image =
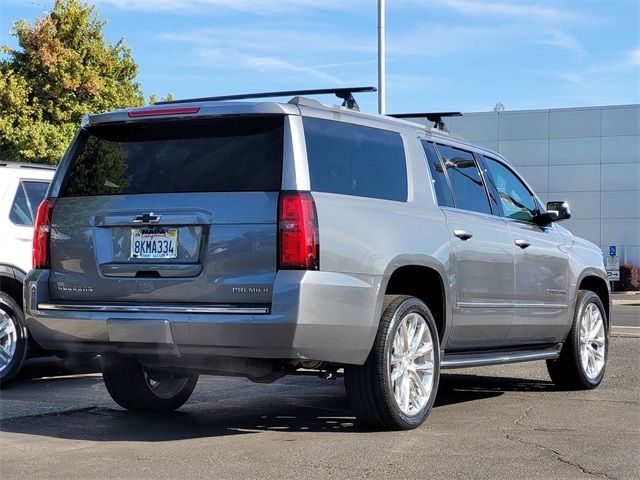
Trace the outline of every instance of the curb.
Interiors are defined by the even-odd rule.
[[[635,293],[612,293],[611,295],[612,303],[615,305],[636,306],[640,306],[640,294],[633,292]]]
[[[611,330],[611,336],[616,337],[640,338],[640,327],[618,326],[613,326]]]

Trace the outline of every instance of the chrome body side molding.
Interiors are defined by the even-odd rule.
[[[496,302],[495,303],[489,302],[457,302],[457,307],[462,308],[530,308],[553,309],[565,309],[569,306],[565,304],[539,303],[518,303]]]
[[[132,312],[153,313],[178,313],[176,314],[187,313],[224,314],[268,314],[270,310],[269,307],[261,306],[244,306],[222,305],[217,306],[209,305],[192,305],[188,306],[176,305],[158,305],[150,306],[146,305],[98,304],[63,304],[39,303],[37,309],[41,310],[64,311],[101,312],[107,312],[128,313]]]

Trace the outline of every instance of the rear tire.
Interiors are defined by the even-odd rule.
[[[19,372],[26,357],[28,349],[28,332],[22,310],[16,301],[10,296],[4,292],[0,292],[0,388],[5,387]]]
[[[378,332],[371,351],[363,366],[351,365],[345,367],[345,387],[349,401],[359,423],[373,428],[395,430],[406,430],[418,427],[425,421],[430,412],[436,397],[440,370],[440,350],[437,330],[433,316],[426,305],[417,298],[408,296],[386,296]]]
[[[550,377],[556,386],[561,389],[572,390],[593,389],[601,383],[605,371],[609,342],[609,326],[604,307],[601,300],[594,292],[581,289],[578,293],[572,327],[568,334],[560,355],[557,360],[547,360],[547,366]]]
[[[113,400],[122,407],[129,410],[138,411],[169,412],[179,408],[190,398],[198,379],[198,375],[181,375],[146,368],[133,356],[109,353],[101,355],[101,366],[105,385]]]

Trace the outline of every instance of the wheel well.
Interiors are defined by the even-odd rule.
[[[610,322],[609,301],[609,293],[606,282],[599,277],[595,276],[586,276],[581,282],[579,286],[579,290],[588,290],[596,293],[602,302],[603,303],[608,321]]]
[[[0,276],[0,291],[4,292],[13,298],[16,302],[22,309],[23,303],[23,286],[21,282],[12,278],[8,277]]]
[[[410,295],[419,298],[428,306],[434,317],[441,341],[444,332],[446,321],[446,306],[444,286],[440,274],[435,270],[428,267],[411,265],[413,266],[403,266],[394,271],[389,280],[385,294],[399,294]]]

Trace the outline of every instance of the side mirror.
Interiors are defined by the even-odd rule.
[[[552,201],[547,203],[547,209],[546,213],[542,213],[533,217],[533,222],[540,226],[544,226],[557,221],[565,220],[571,218],[571,212],[568,203],[563,201]]]

